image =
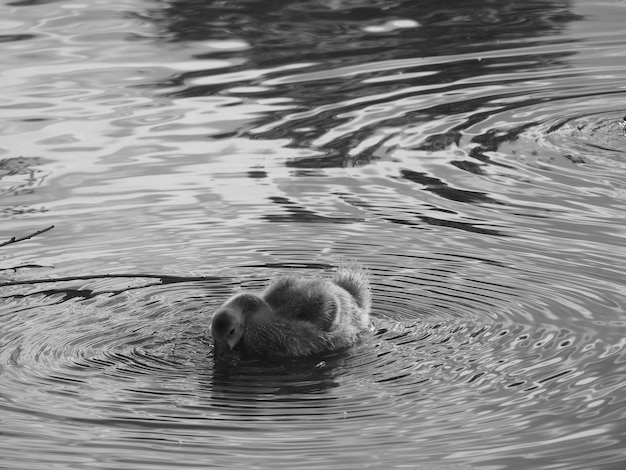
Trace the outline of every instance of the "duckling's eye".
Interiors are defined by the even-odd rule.
[[[229,336],[233,336],[235,333],[235,328],[231,328],[231,329],[228,334]]]

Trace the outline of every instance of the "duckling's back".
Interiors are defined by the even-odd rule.
[[[371,303],[371,293],[366,271],[357,264],[349,264],[339,268],[331,279],[316,277],[310,278],[288,275],[275,279],[259,296],[268,308],[263,310],[263,315],[258,315],[255,310],[247,311],[245,332],[241,345],[241,351],[254,356],[267,355],[303,356],[337,350],[355,344],[359,339],[361,333],[370,329],[371,325],[369,314]]]
[[[271,306],[276,317],[285,320],[295,320],[309,322],[322,331],[332,331],[340,325],[348,325],[359,328],[366,328],[369,324],[369,312],[371,305],[371,294],[368,276],[365,270],[359,264],[353,263],[339,267],[332,279],[327,280],[320,278],[305,278],[287,275],[277,279],[264,291],[263,297],[267,304]]]
[[[335,319],[336,307],[330,283],[321,279],[313,279],[285,276],[273,281],[263,294],[263,298],[272,308],[276,317],[285,320],[305,321],[313,324],[322,331],[329,331]]]

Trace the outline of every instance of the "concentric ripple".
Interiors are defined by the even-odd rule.
[[[491,284],[465,287],[452,296],[439,292],[440,312],[428,317],[419,309],[436,307],[428,293],[436,289],[436,281],[421,275],[393,279],[373,271],[376,329],[351,350],[303,360],[240,361],[235,367],[213,368],[211,340],[207,337],[208,315],[236,287],[257,288],[283,269],[270,268],[259,278],[228,279],[141,287],[139,277],[129,290],[121,280],[102,279],[72,286],[65,282],[40,285],[4,296],[3,327],[0,331],[4,422],[9,425],[27,419],[41,423],[60,422],[72,429],[72,422],[90,424],[95,430],[86,446],[95,457],[120,442],[96,434],[122,433],[132,443],[135,429],[144,444],[156,443],[174,453],[183,435],[186,459],[199,464],[209,435],[214,449],[224,446],[213,461],[226,466],[231,459],[257,457],[259,464],[288,468],[290,461],[280,462],[298,448],[310,466],[337,464],[340,455],[346,469],[363,460],[362,449],[381,449],[371,463],[396,465],[413,458],[416,445],[423,459],[438,459],[446,453],[451,463],[479,465],[504,457],[525,459],[528,448],[484,447],[489,440],[500,442],[545,426],[558,438],[542,453],[533,448],[533,459],[546,462],[574,444],[586,462],[597,462],[615,453],[620,444],[604,438],[611,429],[593,425],[605,406],[620,406],[620,390],[626,375],[624,367],[626,341],[558,327],[523,326],[510,321],[511,311],[497,321],[479,312],[500,308],[519,309],[511,301],[514,288]],[[25,438],[23,434],[7,435],[2,447],[7,463],[17,458],[11,444]],[[36,450],[39,442],[50,444],[51,435],[33,429],[27,439]],[[427,446],[434,430],[443,437],[437,449]],[[448,308],[461,303],[468,313],[461,317]],[[145,461],[157,465],[158,454]],[[345,447],[350,439],[359,445]],[[406,311],[396,308],[402,302]]]
[[[626,153],[626,116],[622,116],[621,112],[613,113],[604,112],[600,114],[579,117],[553,124],[546,132],[546,140],[566,154],[570,155],[574,163],[585,162],[583,155],[591,159],[598,158],[614,158],[623,157]],[[576,161],[575,155],[579,155],[582,161]],[[623,165],[623,161],[617,161],[618,165]]]
[[[176,348],[185,337],[181,332],[186,331],[187,337],[192,333],[185,326],[194,303],[187,301],[185,306],[179,306],[175,289],[170,290],[171,297],[166,301],[161,294],[145,288],[145,297],[137,296],[118,285],[115,293],[106,293],[113,283],[109,280],[69,289],[61,282],[52,289],[33,289],[31,293],[17,295],[15,301],[7,303],[8,313],[3,315],[2,342],[2,360],[6,363],[5,374],[28,389],[52,392],[80,386],[91,388],[100,381],[132,381],[146,374],[155,375],[184,365],[181,359],[189,360],[189,350],[177,357]],[[198,312],[193,309],[193,318],[198,319]],[[179,316],[177,323],[172,320],[174,314]]]
[[[542,155],[547,161],[561,158],[572,164],[587,164],[597,169],[603,167],[623,169],[626,150],[626,101],[621,109],[610,111],[602,109],[602,103],[596,103],[597,111],[586,114],[580,114],[577,104],[571,103],[567,106],[551,107],[552,116],[524,130],[518,137],[521,141],[519,147],[528,146],[527,150],[533,152],[537,156]],[[569,113],[564,115],[560,113]]]

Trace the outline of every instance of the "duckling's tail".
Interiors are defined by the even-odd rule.
[[[358,262],[350,262],[339,266],[333,278],[333,282],[347,291],[355,300],[358,306],[368,312],[371,306],[371,290],[369,281],[369,277],[366,270]]]

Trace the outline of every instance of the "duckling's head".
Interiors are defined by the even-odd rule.
[[[222,357],[236,346],[242,338],[244,329],[244,321],[242,312],[240,310],[229,308],[225,306],[216,312],[212,319],[211,329],[214,342],[214,354],[216,358]]]
[[[214,343],[214,357],[218,359],[234,349],[242,340],[244,336],[246,324],[252,316],[259,315],[266,305],[264,301],[258,295],[252,294],[239,294],[230,299],[215,312],[212,319],[211,329]]]

